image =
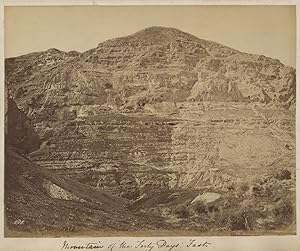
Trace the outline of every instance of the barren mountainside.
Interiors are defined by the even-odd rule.
[[[6,82],[9,87],[11,95],[15,98],[17,103],[32,117],[46,115],[59,116],[64,110],[73,109],[78,113],[79,106],[93,104],[101,105],[105,104],[118,107],[137,109],[143,108],[145,104],[151,104],[164,101],[180,102],[192,100],[201,101],[233,101],[246,102],[250,100],[256,100],[263,103],[272,104],[289,109],[295,109],[295,69],[284,65],[278,60],[258,55],[243,53],[210,41],[203,40],[173,28],[151,27],[129,36],[110,40],[101,43],[95,48],[83,53],[73,52],[63,52],[55,49],[29,54],[15,58],[6,59]]]
[[[7,154],[8,166],[19,166],[22,170],[21,186],[30,187],[35,183],[26,178],[26,166],[38,177],[38,193],[44,190],[43,198],[55,207],[55,200],[65,215],[72,208],[79,208],[73,217],[82,215],[90,220],[91,230],[107,230],[110,226],[105,221],[115,224],[112,230],[125,230],[128,223],[128,230],[142,229],[143,216],[147,221],[143,229],[186,230],[202,232],[254,231],[262,233],[266,231],[287,231],[294,234],[295,226],[295,127],[296,73],[294,68],[282,64],[279,60],[260,55],[247,54],[211,41],[204,40],[174,28],[151,27],[128,36],[100,42],[97,47],[81,53],[75,51],[65,52],[55,49],[33,53],[5,60],[5,80],[9,95],[8,110],[13,114],[7,121],[9,135],[7,142],[28,155],[17,154],[10,150]],[[25,212],[17,213],[23,204],[9,196],[14,213],[8,213],[11,230],[25,230],[44,231],[43,222],[33,220],[23,226],[14,226],[15,217],[31,217]],[[73,231],[81,231],[88,228],[88,224],[72,219]],[[114,213],[118,216],[124,212],[125,222],[108,215],[108,207],[116,207]],[[52,231],[66,229],[54,218],[55,225],[47,224],[47,230]],[[35,194],[31,202],[36,206],[40,194]],[[19,197],[22,189],[16,191],[8,186]],[[97,225],[100,220],[102,225],[97,229]],[[91,214],[83,213],[87,209]]]

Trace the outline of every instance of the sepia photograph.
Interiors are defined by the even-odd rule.
[[[251,6],[247,5],[173,5],[131,6],[4,6],[5,103],[4,206],[4,237],[126,236],[243,236],[296,235],[296,5],[276,5]]]

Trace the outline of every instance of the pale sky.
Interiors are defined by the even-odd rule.
[[[25,54],[30,52],[46,50],[50,48],[55,48],[65,51],[76,50],[82,52],[95,47],[101,42],[112,38],[129,35],[147,27],[156,26],[174,27],[204,39],[211,40],[244,52],[263,55],[279,59],[283,63],[295,67],[296,49],[296,8],[292,6],[104,6],[84,6],[31,7],[5,7],[5,57],[11,57]]]

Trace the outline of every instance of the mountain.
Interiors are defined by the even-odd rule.
[[[221,45],[217,43],[201,39],[173,28],[151,27],[129,36],[109,40],[101,43],[95,48],[82,53],[74,52],[63,52],[53,48],[43,52],[32,53],[15,58],[6,59],[5,65],[6,73],[6,82],[13,97],[19,106],[31,117],[60,117],[72,112],[78,113],[81,105],[106,105],[110,107],[134,109],[143,109],[146,104],[153,104],[165,101],[177,102],[188,101],[231,101],[238,102],[257,101],[265,104],[279,106],[291,110],[295,110],[295,69],[284,65],[278,60],[263,56],[244,53]]]
[[[140,214],[144,214],[147,219],[146,229],[178,229],[221,232],[232,231],[277,231],[294,233],[295,227],[294,205],[295,201],[295,119],[296,85],[295,69],[284,65],[278,60],[259,55],[248,54],[211,41],[204,40],[174,28],[151,27],[131,35],[102,42],[97,47],[81,53],[75,51],[65,52],[55,49],[33,53],[5,60],[5,79],[10,99],[9,106],[11,111],[22,110],[22,115],[12,115],[8,122],[12,125],[22,125],[18,130],[11,127],[8,142],[16,147],[23,147],[22,156],[7,157],[20,161],[9,165],[25,166],[46,180],[43,184],[50,192],[59,190],[63,195],[76,201],[69,209],[79,205],[88,210],[88,205],[79,199],[97,201],[108,205],[90,216],[92,229],[97,229],[95,221],[98,213],[112,223],[114,217],[108,219],[103,216],[102,212],[119,204],[123,206],[114,212],[117,218],[123,211],[130,229],[140,229]],[[199,200],[212,195],[219,199],[211,204]],[[126,230],[124,225],[118,221],[116,231]],[[150,220],[150,218],[162,220],[163,224]],[[22,142],[10,138],[15,134]],[[135,216],[138,222],[128,223]],[[63,205],[70,202],[57,200]],[[84,224],[79,230],[89,226]],[[249,206],[255,204],[256,208]]]

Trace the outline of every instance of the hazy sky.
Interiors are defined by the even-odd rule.
[[[57,48],[65,51],[76,50],[81,52],[96,47],[98,43],[111,38],[128,35],[150,26],[158,26],[175,27],[204,39],[211,40],[245,52],[261,54],[278,59],[284,63],[295,67],[296,49],[296,10],[294,6],[166,6],[109,6],[74,7],[68,6],[45,7],[5,7],[5,57],[12,57],[35,51],[46,50],[50,48]]]

